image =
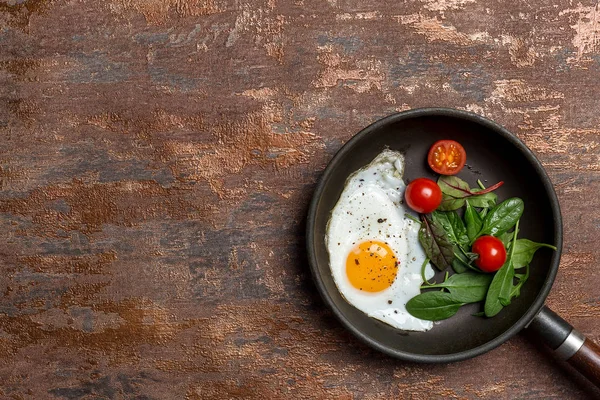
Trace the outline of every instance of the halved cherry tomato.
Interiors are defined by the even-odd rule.
[[[440,188],[435,181],[425,178],[419,178],[410,182],[407,186],[405,193],[405,198],[409,207],[415,211],[421,213],[431,213],[439,206],[442,200],[442,193]]]
[[[507,254],[504,245],[501,240],[493,236],[487,235],[486,236],[482,236],[476,239],[472,247],[472,252],[478,254],[479,258],[475,259],[475,263],[483,272],[494,272],[500,269],[506,261]]]
[[[464,167],[466,160],[466,153],[463,147],[457,142],[453,140],[441,140],[434,143],[430,149],[428,155],[428,163],[434,172],[444,175],[455,175]]]

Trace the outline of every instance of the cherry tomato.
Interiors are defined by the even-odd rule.
[[[494,272],[500,269],[506,261],[506,250],[501,240],[493,236],[485,235],[487,236],[482,236],[475,240],[472,247],[472,252],[477,253],[479,257],[475,260],[475,264],[484,272]]]
[[[435,181],[425,178],[419,178],[410,182],[407,186],[405,193],[405,198],[409,207],[415,211],[421,213],[429,213],[435,210],[440,204],[442,200],[442,194],[441,190]]]
[[[428,164],[434,172],[444,175],[455,175],[464,167],[466,160],[466,153],[463,147],[457,142],[453,140],[441,140],[434,143],[430,149],[428,155]]]

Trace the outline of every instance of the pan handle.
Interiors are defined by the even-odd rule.
[[[553,350],[556,356],[566,361],[595,385],[600,388],[600,347],[575,329],[567,322],[547,307],[545,305],[528,326],[526,331],[540,339],[549,347]]]

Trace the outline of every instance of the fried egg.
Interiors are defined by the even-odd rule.
[[[405,188],[403,180],[404,158],[402,153],[385,149],[368,165],[352,174],[348,179],[328,222],[325,240],[329,255],[331,272],[338,290],[349,303],[369,316],[402,330],[425,331],[432,327],[432,322],[413,317],[405,310],[408,300],[419,294],[422,282],[421,269],[426,257],[418,238],[419,223],[405,216],[406,210],[402,201]],[[427,263],[425,274],[427,280],[433,276],[433,270]]]

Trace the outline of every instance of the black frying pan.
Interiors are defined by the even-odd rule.
[[[389,355],[406,360],[420,362],[453,362],[477,356],[496,347],[526,327],[531,332],[538,335],[560,357],[568,361],[598,386],[600,386],[600,347],[589,341],[544,305],[558,270],[562,245],[562,220],[558,201],[551,182],[540,163],[529,149],[506,129],[480,116],[462,110],[437,109],[419,109],[391,115],[374,123],[357,134],[342,147],[327,167],[317,187],[309,210],[307,230],[307,246],[310,264],[315,282],[325,302],[346,328],[367,344]],[[368,316],[346,302],[337,289],[330,272],[328,256],[324,241],[327,222],[349,175],[367,164],[386,147],[404,152],[406,160],[404,178],[408,181],[422,176],[436,178],[426,163],[426,155],[430,146],[439,139],[452,139],[462,143],[467,153],[467,165],[458,176],[473,184],[478,178],[491,184],[502,180],[506,183],[496,192],[501,200],[515,196],[524,199],[525,211],[520,223],[521,236],[539,242],[554,244],[558,251],[543,249],[537,252],[531,265],[529,279],[521,290],[521,295],[495,317],[486,318],[471,316],[481,308],[476,304],[462,307],[457,315],[436,325],[429,332],[411,332],[401,331]]]

